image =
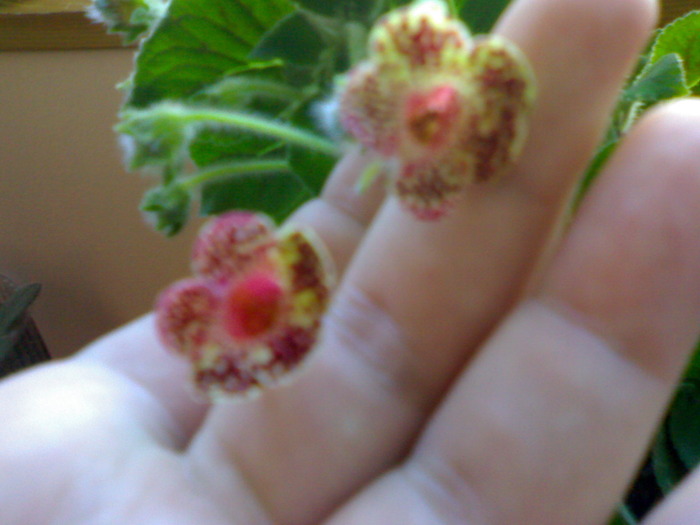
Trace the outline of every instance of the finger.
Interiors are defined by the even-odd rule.
[[[407,501],[394,523],[556,523],[577,524],[604,523],[636,470],[697,336],[700,317],[700,245],[697,241],[700,230],[700,175],[695,158],[700,144],[700,101],[687,101],[659,110],[632,133],[585,204],[537,294],[522,303],[506,320],[457,383],[407,463],[381,481],[356,503],[355,514],[375,505],[381,506],[385,497]],[[409,520],[418,511],[431,519]],[[360,523],[346,517],[333,524]]]
[[[386,360],[408,365],[401,373],[412,380],[409,389],[430,400],[445,387],[447,378],[478,344],[518,296],[552,230],[573,185],[584,168],[608,121],[608,116],[622,82],[650,30],[654,16],[653,2],[645,0],[601,1],[568,1],[530,0],[516,3],[497,30],[516,42],[531,59],[539,87],[538,104],[532,117],[531,134],[519,164],[497,184],[473,187],[454,215],[437,224],[420,223],[405,214],[394,201],[383,210],[348,276],[349,286],[364,292],[397,323],[405,337],[412,360],[391,355],[381,356]]]
[[[218,409],[211,415],[191,452],[196,463],[211,464],[206,457],[214,449],[243,470],[278,524],[315,522],[349,494],[404,454],[441,393],[475,346],[515,297],[551,227],[568,190],[601,133],[618,88],[652,24],[654,9],[648,0],[520,0],[506,16],[498,30],[516,42],[529,58],[539,81],[540,101],[533,115],[531,140],[517,169],[498,185],[474,187],[453,216],[438,224],[418,223],[390,201],[377,217],[347,273],[326,324],[324,341],[309,369],[293,386],[274,392],[249,405]]]
[[[78,358],[83,359],[98,360],[112,370],[119,372],[150,394],[149,402],[154,401],[163,408],[163,418],[159,423],[170,435],[172,445],[177,448],[185,446],[206,415],[209,406],[193,396],[188,388],[190,370],[186,362],[164,349],[156,337],[152,316],[147,316],[90,345]],[[368,157],[357,149],[353,149],[343,158],[331,175],[320,198],[309,201],[289,219],[299,225],[309,226],[317,232],[327,246],[339,273],[343,271],[352,254],[383,198],[383,188],[374,187],[361,194],[356,191],[353,183],[368,161]]]
[[[382,185],[375,184],[360,193],[356,187],[357,180],[372,158],[371,154],[363,151],[358,147],[354,147],[341,160],[324,187],[321,197],[305,203],[289,220],[297,224],[310,226],[321,237],[331,254],[339,274],[343,273],[384,198],[384,189]]]

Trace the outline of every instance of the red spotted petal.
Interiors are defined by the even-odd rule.
[[[247,212],[234,211],[220,216],[207,223],[203,228],[194,246],[192,258],[193,271],[200,276],[217,280],[228,279],[248,269],[254,262],[265,254],[274,244],[274,226],[269,218],[263,215]]]
[[[445,73],[463,73],[472,42],[466,26],[460,21],[449,16],[448,9],[444,2],[435,0],[424,0],[390,12],[376,24],[370,35],[370,60],[380,64],[399,64],[411,75],[421,75],[423,70],[438,71]]]
[[[207,344],[210,338],[210,330],[216,318],[219,301],[212,289],[199,279],[190,279],[177,282],[163,292],[156,303],[156,326],[161,339],[167,347],[180,353],[194,355]]]
[[[395,85],[390,81],[385,72],[380,71],[375,65],[366,62],[359,65],[349,73],[340,101],[340,117],[342,125],[350,133],[362,144],[386,156],[392,156],[396,151],[399,139],[400,111],[404,89]]]
[[[222,400],[256,396],[265,388],[277,386],[291,379],[293,374],[305,360],[316,342],[321,320],[317,320],[313,325],[307,328],[288,326],[280,330],[266,343],[235,350],[212,349],[210,355],[204,355],[193,362],[193,382],[196,389],[201,393],[214,400]]]
[[[218,353],[211,359],[198,361],[193,364],[193,383],[197,391],[213,400],[236,396],[249,396],[258,391],[261,386],[258,380],[248,371],[241,368],[239,363],[240,357],[235,354],[227,353]]]
[[[435,220],[440,218],[451,210],[455,202],[463,192],[466,185],[472,180],[474,165],[468,161],[468,156],[461,159],[442,158],[421,162],[415,162],[404,165],[395,178],[392,185],[393,192],[398,196],[402,205],[420,219],[425,220]]]
[[[334,277],[330,258],[322,244],[310,230],[303,230],[291,227],[280,232],[278,249],[280,264],[285,270],[290,292],[290,309],[289,326],[307,329],[314,327],[326,309],[330,300]]]
[[[526,61],[518,48],[496,35],[479,40],[471,56],[475,90],[474,105],[475,112],[464,132],[460,150],[473,152],[476,164],[475,177],[476,181],[488,181],[502,173],[520,154],[527,135],[529,117],[535,98],[534,77]]]

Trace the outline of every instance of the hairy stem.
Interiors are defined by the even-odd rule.
[[[265,118],[249,114],[226,111],[220,111],[204,109],[191,109],[186,112],[185,121],[193,123],[210,122],[238,128],[283,140],[283,141],[334,156],[339,156],[340,152],[336,144],[324,138],[301,129]]]

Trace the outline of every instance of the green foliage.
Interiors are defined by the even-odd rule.
[[[636,525],[637,521],[631,512],[624,505],[620,505],[615,514],[611,520],[608,525]]]
[[[106,25],[110,33],[117,33],[121,34],[125,43],[131,43],[150,31],[154,25],[162,15],[166,5],[163,0],[95,0],[88,10],[88,14],[93,20],[102,22]]]
[[[637,101],[646,105],[653,104],[663,100],[689,95],[682,59],[677,53],[670,53],[649,64],[642,74],[640,74],[624,93],[626,100]]]
[[[667,420],[660,428],[657,434],[651,456],[656,481],[661,490],[667,495],[684,477],[689,472],[679,457],[676,448],[671,440]]]
[[[147,217],[153,224],[155,228],[168,236],[172,236],[179,232],[186,222],[189,216],[191,201],[190,194],[178,184],[166,184],[165,185],[156,187],[150,190],[145,194],[140,208],[145,212]]]
[[[287,63],[305,66],[309,66],[318,63],[323,52],[326,48],[326,43],[314,24],[310,22],[308,17],[302,12],[297,11],[284,18],[260,40],[251,53],[251,57],[257,59],[269,59],[278,58]],[[294,41],[294,45],[289,44]]]
[[[670,24],[660,32],[653,45],[650,57],[650,64],[653,64],[670,54],[677,54],[682,59],[688,88],[693,88],[700,80],[700,11],[694,11]]]
[[[489,33],[502,13],[509,4],[511,0],[462,0],[462,5],[459,13],[462,19],[466,21],[473,33]]]
[[[20,330],[28,308],[35,300],[40,293],[41,287],[39,284],[30,284],[17,289],[7,300],[0,305],[0,362],[13,350],[18,330]]]
[[[381,6],[382,2],[376,2],[372,0],[343,0],[339,1],[323,0],[296,0],[301,7],[317,14],[336,19],[364,21],[368,21],[372,19],[372,15],[377,13]]]
[[[661,102],[691,94],[691,87],[700,80],[700,20],[700,12],[694,12],[656,32],[648,47],[648,51],[640,58],[639,63],[623,91],[614,110],[606,136],[584,175],[580,189],[575,199],[576,207],[599,174],[618,143],[635,122],[650,108]]]
[[[228,72],[247,65],[250,61],[248,56],[262,36],[282,18],[294,9],[288,0],[267,0],[263,2],[252,0],[172,0],[164,16],[151,36],[145,40],[137,56],[132,86],[127,102],[128,107],[143,108],[153,103],[168,99],[180,100],[189,96],[224,77]]]
[[[669,438],[677,453],[680,460],[687,469],[693,469],[700,461],[700,383],[694,380],[686,380],[679,389],[668,417],[668,426]]]
[[[293,173],[274,173],[270,174],[261,174],[245,175],[215,180],[204,185],[202,192],[202,215],[215,215],[233,209],[256,210],[267,214],[278,222],[282,221],[303,202],[312,196],[312,192]]]
[[[658,485],[666,493],[670,492],[688,473],[700,463],[700,343],[699,343],[684,375],[684,379],[679,387],[666,417],[657,435],[652,452],[652,462]]]

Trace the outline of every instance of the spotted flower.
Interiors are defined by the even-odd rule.
[[[192,379],[197,390],[212,398],[247,395],[278,383],[303,362],[316,342],[323,314],[329,301],[331,274],[329,260],[321,244],[310,231],[289,226],[276,232],[268,217],[246,212],[231,212],[215,219],[205,225],[195,244],[192,260],[194,277],[177,282],[161,294],[156,307],[156,321],[160,338],[167,347],[190,360],[192,367]]]
[[[443,0],[423,0],[391,12],[377,22],[370,34],[368,58],[352,69],[340,86],[339,99],[340,120],[345,129],[363,145],[386,159],[385,171],[389,173],[391,189],[405,206],[421,219],[438,219],[449,210],[468,183],[491,180],[511,165],[521,151],[527,131],[528,114],[534,100],[534,80],[526,60],[518,48],[498,35],[473,39],[462,22],[450,16]]]

